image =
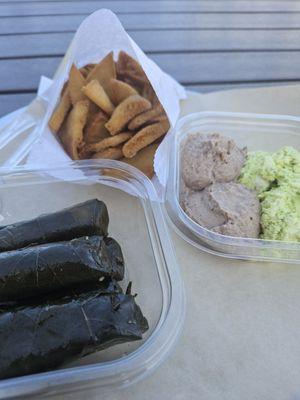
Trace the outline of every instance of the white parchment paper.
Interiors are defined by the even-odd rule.
[[[177,120],[180,110],[179,100],[186,97],[184,88],[171,77],[160,69],[153,61],[148,58],[126,32],[116,15],[109,10],[103,9],[93,13],[83,21],[77,31],[65,56],[55,75],[53,82],[49,89],[43,93],[43,97],[46,102],[45,116],[37,123],[36,132],[38,139],[31,149],[27,159],[28,164],[37,166],[57,165],[71,160],[59,142],[49,129],[47,123],[58,101],[63,84],[68,78],[69,71],[73,62],[79,68],[89,63],[97,63],[113,50],[115,59],[119,51],[123,50],[139,61],[167,114],[171,124],[171,131]],[[166,185],[169,150],[167,136],[156,151],[154,166],[158,179],[154,179],[154,184],[159,192]]]

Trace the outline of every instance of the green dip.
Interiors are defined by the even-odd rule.
[[[300,242],[300,152],[292,147],[285,147],[272,154],[263,151],[249,152],[246,162],[242,170],[238,181],[258,193],[261,203],[261,225],[262,229],[261,238],[265,239]]]

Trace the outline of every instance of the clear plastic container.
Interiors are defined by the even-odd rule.
[[[92,198],[102,199],[107,205],[110,217],[109,232],[121,244],[126,264],[125,288],[130,279],[133,283],[132,290],[138,294],[136,300],[148,320],[150,329],[145,334],[143,340],[115,346],[88,356],[69,366],[55,371],[0,381],[0,399],[24,397],[33,399],[36,395],[43,399],[54,394],[77,391],[92,387],[99,387],[99,393],[127,386],[147,375],[157,367],[166,357],[178,338],[184,318],[185,308],[184,290],[160,203],[149,199],[155,197],[152,183],[136,169],[114,161],[101,161],[84,161],[46,170],[30,170],[19,167],[11,171],[0,169],[0,216],[2,225],[34,217],[42,213],[52,212]],[[69,176],[70,181],[63,181],[54,176]]]
[[[182,142],[188,134],[196,132],[204,133],[212,133],[216,132],[234,139],[238,146],[242,147],[246,146],[251,151],[255,150],[276,151],[281,147],[288,145],[300,149],[300,119],[296,117],[223,112],[201,112],[188,115],[180,119],[175,127],[172,148],[170,153],[169,178],[166,192],[165,213],[173,227],[182,238],[198,248],[213,254],[225,257],[238,259],[300,263],[300,243],[270,241],[259,239],[237,238],[218,234],[202,227],[191,219],[184,211],[179,204],[180,176],[180,150]]]

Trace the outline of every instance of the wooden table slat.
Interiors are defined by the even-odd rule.
[[[186,31],[161,31],[131,31],[130,35],[145,52],[188,52],[221,51],[277,50],[281,51],[292,50],[300,50],[300,30],[282,31],[225,31],[221,33],[213,30],[201,31],[194,30]],[[45,33],[43,34],[0,36],[0,59],[13,57],[52,56],[63,55],[72,39],[75,33]]]
[[[27,93],[23,94],[19,93],[20,94],[0,95],[0,117],[9,113],[17,109],[27,105],[35,96],[35,94],[33,93]]]
[[[300,52],[258,52],[216,53],[198,54],[194,53],[188,54],[181,53],[173,54],[156,54],[152,56],[152,59],[167,72],[180,82],[187,84],[242,82],[296,80],[300,80]],[[0,92],[32,90],[36,89],[41,75],[45,75],[51,77],[54,73],[61,59],[60,57],[53,57],[49,58],[24,59],[12,60],[4,60],[0,61]]]
[[[186,86],[186,90],[191,91],[205,93],[228,90],[245,88],[249,89],[253,88],[264,87],[285,86],[290,85],[299,84],[299,80],[289,81],[285,81],[277,82],[279,81],[261,82],[248,82],[250,83],[245,82],[235,83],[213,84],[190,85]]]
[[[291,15],[287,14],[239,14],[209,14],[205,15],[195,14],[147,14],[142,19],[140,14],[131,14],[127,15],[119,15],[120,19],[126,30],[156,30],[177,29],[175,30],[187,29],[191,30],[196,29],[264,29],[300,29],[300,14],[295,14]],[[67,16],[37,16],[20,18],[14,17],[4,18],[0,19],[0,34],[15,34],[75,31],[85,17],[84,15],[74,15],[66,17]]]
[[[69,14],[86,13],[90,13],[100,8],[109,8],[115,12],[144,12],[211,12],[300,12],[300,3],[293,1],[278,2],[278,1],[245,1],[193,1],[162,1],[158,2],[146,1],[102,1],[64,2],[66,1],[54,2],[20,3],[12,4],[4,4],[0,5],[0,16],[29,15]]]

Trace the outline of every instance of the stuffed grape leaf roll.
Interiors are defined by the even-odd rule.
[[[81,357],[116,344],[141,339],[143,334],[148,328],[148,324],[139,307],[135,302],[134,296],[120,293],[105,295],[98,291],[92,291],[73,297],[67,297],[35,306],[17,308],[0,314],[0,378],[7,378],[36,373],[57,368],[68,362],[75,360]]]
[[[73,297],[81,295],[81,294],[97,290],[98,293],[105,294],[113,294],[124,293],[121,287],[117,281],[106,276],[103,280],[86,284],[82,284],[75,287],[65,289],[62,291],[58,291],[42,294],[38,297],[31,297],[24,299],[12,301],[8,301],[0,302],[0,314],[7,311],[11,311],[14,309],[35,306],[38,304],[43,304],[48,303],[61,298],[68,297]],[[130,290],[131,282],[128,286]],[[131,290],[130,292],[125,294],[131,294]]]
[[[107,249],[112,265],[112,269],[115,271],[121,271],[122,278],[121,278],[117,280],[122,280],[124,276],[125,265],[124,264],[124,259],[122,251],[120,246],[116,240],[110,237],[103,238],[107,248]]]
[[[122,280],[124,276],[124,261],[120,247],[114,239],[97,236],[91,236],[74,239],[69,241],[52,243],[35,246],[12,251],[0,253],[0,302],[11,301],[16,301],[32,297],[39,296],[52,292],[70,288],[75,288],[86,284],[95,283],[106,277]],[[108,246],[104,242],[108,241]]]
[[[28,246],[52,242],[63,241],[83,236],[99,235],[103,236],[107,235],[108,222],[109,222],[108,212],[105,203],[96,199],[94,199],[54,213],[41,215],[34,219],[5,226],[0,229],[0,251],[8,251],[17,249]]]

